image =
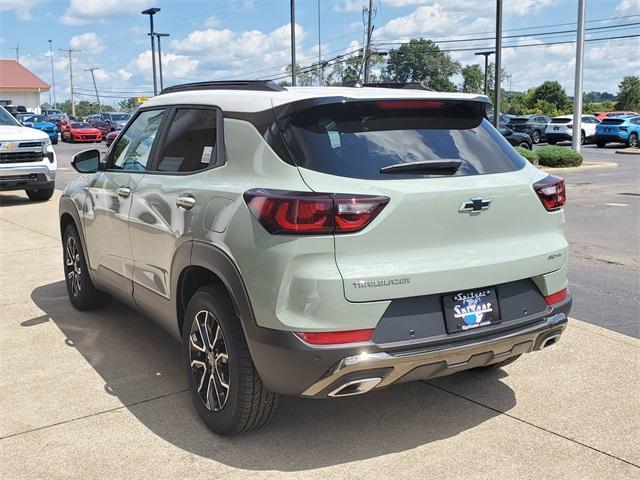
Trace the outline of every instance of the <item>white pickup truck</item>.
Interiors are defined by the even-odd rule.
[[[0,107],[0,190],[24,190],[30,199],[36,201],[46,201],[53,195],[57,162],[51,141],[47,134],[39,130],[23,126],[7,112],[4,108]]]

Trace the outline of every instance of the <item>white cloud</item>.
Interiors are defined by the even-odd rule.
[[[31,10],[38,6],[41,0],[33,0],[29,1],[23,0],[0,0],[0,12],[14,12],[17,18],[22,21],[28,21],[32,19]]]
[[[636,0],[621,0],[616,7],[615,11],[619,13],[628,15],[632,14],[636,14],[640,13],[640,1]]]
[[[119,69],[117,72],[117,73],[121,80],[126,82],[127,81],[132,77],[132,73],[131,73],[124,69]]]
[[[185,77],[193,73],[197,70],[200,61],[189,56],[163,52],[162,56],[163,76],[168,79]],[[148,50],[139,54],[130,64],[130,68],[134,69],[149,77],[152,71],[151,51]],[[123,72],[128,73],[124,69]]]
[[[75,49],[79,49],[89,54],[95,54],[104,51],[104,47],[102,43],[102,39],[94,32],[88,32],[83,34],[74,36],[70,39],[69,44],[70,48]]]
[[[363,0],[343,0],[333,4],[333,10],[337,12],[357,12],[362,11],[362,8],[368,4]]]
[[[86,25],[96,21],[103,21],[108,18],[138,15],[150,2],[150,0],[70,0],[68,8],[59,19],[61,24],[72,26]]]

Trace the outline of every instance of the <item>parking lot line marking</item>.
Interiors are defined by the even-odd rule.
[[[606,206],[610,206],[625,207],[629,206],[629,204],[619,203],[605,203]]]
[[[530,422],[505,412],[459,394],[434,384],[428,381],[422,381],[425,383],[435,388],[475,404],[479,406],[484,407],[497,413],[503,415],[532,427],[569,441],[587,448],[601,454],[620,461],[624,463],[640,469],[640,465],[635,464],[629,461],[579,441]]]

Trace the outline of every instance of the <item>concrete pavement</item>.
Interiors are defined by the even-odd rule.
[[[263,430],[229,439],[217,437],[205,428],[192,408],[184,377],[178,345],[145,317],[116,302],[100,312],[83,313],[73,310],[66,296],[61,265],[56,196],[48,203],[29,203],[22,194],[4,194],[0,214],[0,392],[0,479],[30,478],[368,478],[640,478],[640,340],[572,319],[562,342],[495,372],[465,373],[433,381],[408,384],[363,396],[327,401],[284,398],[278,417]]]

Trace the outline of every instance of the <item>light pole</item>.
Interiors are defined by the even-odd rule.
[[[162,91],[164,87],[163,86],[163,69],[162,65],[161,42],[161,37],[166,37],[170,36],[170,34],[162,33],[154,33],[154,35],[157,39],[158,45],[158,59],[159,73],[159,77],[160,91]]]
[[[296,86],[296,57],[295,48],[296,50],[295,41],[295,0],[290,0],[290,13],[291,35],[291,68],[292,82],[292,86]]]
[[[502,35],[502,9],[503,5],[502,0],[496,0],[496,36],[495,53],[496,57],[495,64],[495,81],[494,86],[495,90],[494,99],[494,127],[499,128],[501,93],[501,57]]]
[[[95,93],[99,109],[99,112],[102,113],[101,105],[95,79],[94,71],[100,69],[97,67],[93,67],[89,69],[84,70],[86,71],[90,71],[92,78],[94,86]]]
[[[482,52],[476,52],[475,55],[477,56],[481,55],[484,56],[484,60],[485,64],[484,69],[484,94],[487,95],[488,75],[488,57],[496,52],[492,51],[484,51]]]
[[[578,152],[581,152],[581,138],[582,92],[584,44],[585,28],[585,0],[578,0],[578,9],[576,49],[575,77],[574,88],[573,130],[572,133],[572,148]]]
[[[60,50],[68,53],[69,57],[69,68],[70,84],[70,88],[71,106],[72,116],[75,117],[75,110],[74,93],[73,80],[72,57],[72,52],[80,52],[83,50],[68,48],[70,49],[60,49]]]
[[[152,57],[152,66],[153,78],[154,92],[154,96],[157,95],[156,63],[155,56],[154,26],[153,25],[153,16],[161,10],[160,8],[153,7],[155,8],[150,8],[141,12],[142,14],[149,15],[150,25],[150,32]]]
[[[56,109],[56,102],[55,83],[54,70],[53,55],[52,44],[52,40],[49,39],[48,41],[50,48],[50,57],[51,69],[52,81],[53,99],[53,103],[52,107]]]

